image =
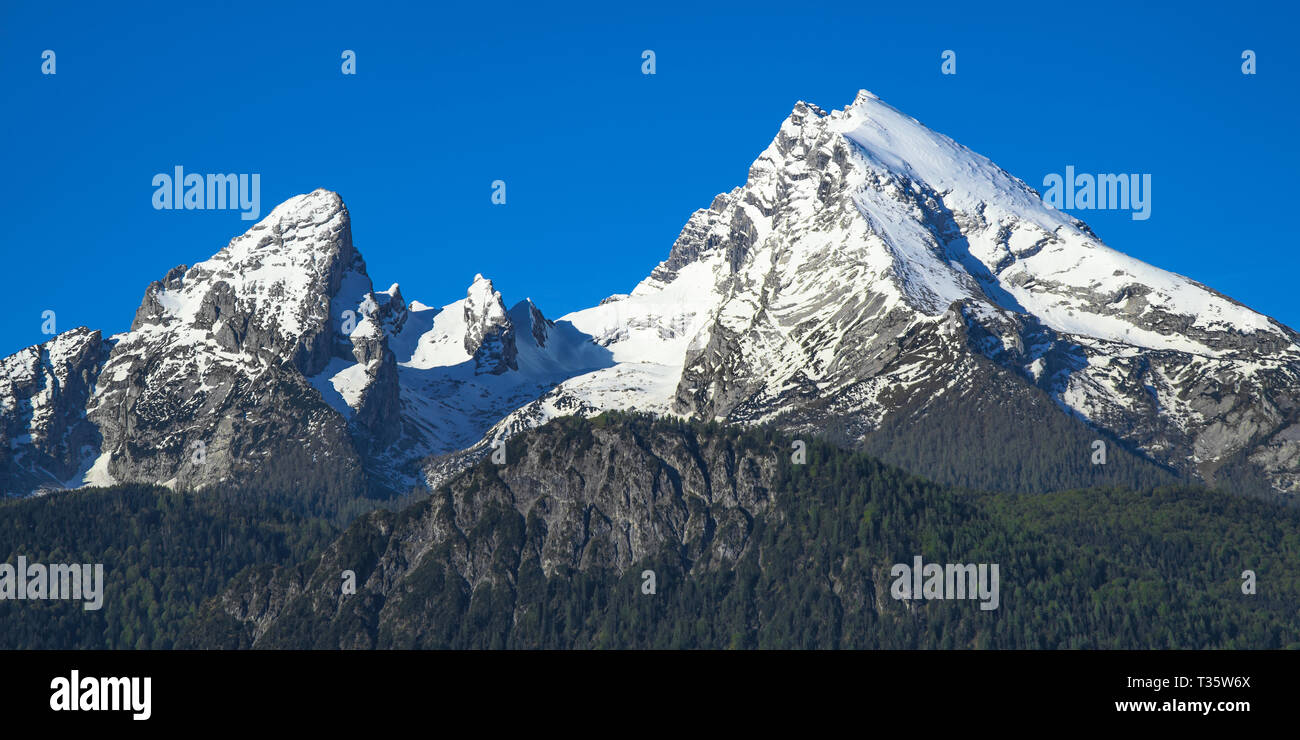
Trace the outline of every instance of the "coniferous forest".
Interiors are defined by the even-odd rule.
[[[591,476],[583,462],[596,454],[609,474],[623,464],[613,449],[681,449],[734,471],[764,468],[764,505],[742,515],[719,503],[700,504],[704,531],[619,569],[585,553],[576,568],[547,555],[543,502],[523,511],[504,502],[522,499],[518,484],[486,460],[429,496],[378,503],[355,499],[328,510],[253,490],[181,492],[142,486],[59,493],[0,506],[0,554],[50,562],[103,562],[106,570],[104,607],[89,613],[77,602],[0,602],[0,643],[6,648],[924,648],[1300,648],[1300,513],[1295,507],[1180,483],[1136,490],[1119,487],[1037,493],[986,493],[937,485],[858,453],[813,440],[802,463],[792,462],[790,440],[774,432],[606,414],[591,420],[565,418],[511,440],[510,456],[542,473]],[[901,600],[892,597],[890,567],[918,556],[936,563],[997,563],[1001,573],[999,607],[985,612],[974,600]],[[408,534],[463,520],[471,510],[473,524],[413,555]],[[337,572],[355,570],[357,594],[340,596]],[[719,550],[735,520],[745,544]],[[654,594],[642,590],[646,570],[656,573]],[[1245,570],[1254,573],[1254,594],[1243,589]],[[399,550],[413,562],[392,563]]]

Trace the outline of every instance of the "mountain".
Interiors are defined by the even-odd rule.
[[[791,439],[768,428],[693,422],[611,412],[591,418],[563,417],[510,439],[506,466],[484,460],[429,495],[387,502],[343,525],[306,514],[300,494],[244,487],[180,492],[137,483],[0,501],[0,561],[104,563],[103,609],[86,611],[81,600],[0,600],[0,647],[8,649],[327,648],[837,648],[1297,648],[1300,550],[1293,546],[1300,510],[1186,485],[1136,491],[1103,488],[1042,494],[995,494],[953,490],[816,439],[809,442],[803,464],[789,458]],[[918,555],[931,562],[998,564],[1000,571],[996,610],[971,599],[908,601],[892,598],[893,567]],[[1242,594],[1242,567],[1258,572],[1258,594]],[[655,573],[654,593],[644,593],[646,569]]]
[[[416,504],[361,516],[319,553],[294,565],[272,564],[246,569],[204,605],[177,645],[186,648],[370,649],[771,648],[965,648],[1068,649],[1281,648],[1296,642],[1297,550],[1281,546],[1300,522],[1297,510],[1190,486],[1145,490],[1096,489],[1048,494],[971,494],[924,481],[858,453],[812,441],[804,464],[789,460],[790,439],[765,428],[689,423],[612,412],[589,419],[564,417],[511,438],[505,466],[484,460]],[[967,599],[910,601],[893,598],[897,563],[911,563],[917,554],[932,562],[997,564],[996,604]],[[1240,590],[1241,562],[1250,562],[1271,585],[1244,599]]]
[[[1142,263],[1107,247],[1084,223],[1045,204],[1037,192],[989,161],[862,91],[844,110],[830,112],[800,101],[750,169],[746,182],[691,216],[665,259],[632,291],[552,321],[528,300],[508,308],[489,280],[476,276],[463,299],[437,309],[403,297],[398,285],[376,292],[352,240],[349,214],[337,194],[322,190],[288,200],[207,262],[175,269],[149,287],[129,331],[104,340],[81,328],[6,359],[0,387],[0,424],[8,442],[0,476],[5,491],[133,481],[189,488],[271,476],[284,486],[326,478],[389,493],[446,481],[511,436],[558,416],[628,410],[742,424],[771,424],[798,436],[825,435],[946,483],[1015,491],[1109,483],[1139,484],[1193,478],[1240,490],[1300,491],[1300,335],[1194,281]],[[1109,446],[1106,465],[1092,464],[1096,439]]]
[[[691,216],[666,260],[631,292],[565,318],[612,350],[616,366],[570,379],[496,425],[496,439],[558,415],[619,407],[742,423],[770,422],[803,435],[834,430],[839,439],[948,482],[1014,490],[1033,489],[1038,477],[1025,474],[1026,455],[1049,455],[1049,468],[1071,471],[1058,482],[1063,486],[1100,482],[1089,455],[1097,438],[1178,475],[1225,483],[1228,471],[1244,466],[1261,474],[1267,487],[1294,493],[1300,486],[1300,439],[1296,393],[1300,386],[1300,339],[1294,331],[1193,281],[1142,263],[1105,246],[1082,222],[1045,204],[1036,192],[989,161],[862,91],[848,108],[832,113],[801,101],[751,168],[747,182]],[[953,457],[952,461],[919,454],[906,437]],[[1046,438],[1061,448],[1028,450]]]
[[[188,488],[237,480],[272,465],[315,465],[323,476],[355,476],[362,466],[363,450],[381,445],[392,436],[379,420],[397,401],[392,356],[363,327],[352,341],[337,332],[340,310],[356,307],[372,293],[362,259],[352,246],[347,212],[336,195],[293,198],[207,261],[170,270],[164,278],[149,285],[128,331],[111,338],[112,346],[85,414],[103,435],[99,456],[85,478],[90,484],[141,481]],[[334,413],[307,380],[343,354],[364,364],[355,399],[355,424]]]
[[[438,309],[405,300],[397,284],[377,292],[352,241],[350,217],[338,194],[320,190],[287,201],[209,260],[189,267],[182,264],[148,287],[128,331],[101,342],[98,332],[76,329],[4,360],[1,417],[10,455],[0,460],[0,483],[9,493],[134,481],[189,488],[253,481],[288,486],[321,483],[388,494],[423,485],[421,460],[475,443],[496,420],[576,372],[609,364],[608,354],[566,324],[550,321],[527,299],[508,311],[489,280],[476,276],[464,299]]]
[[[23,492],[79,486],[97,453],[100,443],[98,430],[86,419],[85,408],[96,379],[109,351],[99,332],[79,328],[59,335],[43,344],[25,349],[0,361],[0,473],[3,483],[1,490]]]

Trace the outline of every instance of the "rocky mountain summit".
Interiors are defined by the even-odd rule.
[[[1108,247],[1081,221],[1044,203],[1035,191],[988,160],[862,91],[843,111],[799,102],[751,167],[746,182],[691,216],[665,259],[632,291],[552,321],[527,299],[509,308],[488,279],[476,275],[464,298],[439,308],[406,299],[397,284],[377,292],[352,241],[349,215],[339,196],[323,189],[288,200],[206,262],[175,268],[149,286],[128,331],[110,338],[79,328],[7,358],[0,365],[0,487],[12,494],[129,480],[194,488],[245,479],[277,469],[350,480],[391,492],[443,481],[515,434],[555,417],[619,409],[744,424],[769,423],[796,434],[825,434],[946,482],[1020,490],[1035,485],[1022,475],[1024,450],[1053,439],[1060,486],[1097,482],[1086,443],[1103,439],[1120,459],[1216,484],[1248,480],[1279,492],[1300,491],[1300,334],[1194,281],[1142,263]]]
[[[1300,488],[1300,450],[1296,392],[1300,387],[1300,339],[1294,331],[1198,283],[1132,259],[1104,245],[1084,223],[1045,204],[1036,192],[989,161],[862,91],[850,106],[834,113],[800,102],[753,165],[746,183],[691,216],[667,258],[628,296],[564,317],[611,347],[617,367],[572,379],[497,425],[499,437],[575,409],[632,408],[740,423],[771,422],[800,434],[836,429],[843,442],[886,453],[897,445],[882,439],[974,423],[970,414],[998,420],[999,438],[959,440],[966,470],[991,469],[990,457],[1065,417],[1086,438],[1066,456],[1082,460],[1088,439],[1102,438],[1180,475],[1222,482],[1224,469],[1258,471],[1278,491]],[[962,476],[948,482],[998,485],[1006,475]],[[1017,460],[1004,459],[1001,470],[1010,476]]]

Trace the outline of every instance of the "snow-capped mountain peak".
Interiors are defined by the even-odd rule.
[[[498,374],[511,370],[517,370],[514,326],[509,319],[500,292],[496,291],[491,281],[477,273],[468,291],[463,308],[465,327],[464,345],[466,352],[474,357],[479,372]]]
[[[1286,458],[1279,486],[1297,486],[1300,444],[1287,441],[1295,405],[1274,393],[1262,407],[1251,398],[1295,383],[1300,367],[1296,333],[1197,283],[1133,259],[1103,244],[1081,221],[1046,204],[1032,188],[983,157],[862,90],[850,106],[832,112],[800,102],[750,168],[746,183],[691,216],[666,259],[630,295],[566,317],[612,350],[618,366],[570,380],[498,426],[499,431],[575,409],[634,408],[743,422],[800,418],[810,403],[846,421],[859,439],[882,425],[896,409],[926,404],[975,380],[972,354],[991,360],[1053,396],[1064,412],[1128,438],[1162,464],[1209,473],[1216,463],[1258,444],[1272,445],[1259,462]]]
[[[842,110],[799,102],[749,168],[745,182],[691,215],[663,261],[631,291],[551,321],[527,298],[509,307],[491,281],[477,273],[462,298],[440,308],[404,297],[397,283],[376,292],[352,238],[348,211],[336,194],[322,190],[291,198],[207,261],[175,268],[149,286],[130,330],[105,343],[86,332],[17,354],[0,365],[0,420],[13,454],[0,458],[0,474],[9,487],[79,476],[92,483],[143,480],[185,486],[214,484],[273,469],[314,469],[327,461],[339,480],[363,470],[371,482],[394,491],[456,471],[504,437],[559,415],[629,409],[743,423],[770,422],[803,434],[834,428],[846,444],[868,445],[882,430],[920,428],[952,408],[1017,409],[1041,421],[1044,408],[1130,447],[1161,466],[1214,480],[1225,467],[1250,465],[1276,490],[1300,489],[1300,335],[1194,281],[1135,260],[1106,245],[1081,221],[1048,205],[1021,179],[863,90]],[[980,450],[952,450],[979,468]]]

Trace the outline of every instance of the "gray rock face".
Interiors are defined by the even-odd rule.
[[[477,274],[468,291],[463,311],[466,330],[464,340],[465,351],[473,356],[477,374],[490,374],[499,375],[509,370],[518,370],[514,325],[508,316],[500,293],[495,290],[491,282]]]
[[[208,261],[189,268],[180,266],[149,286],[129,332],[117,336],[85,416],[101,435],[100,456],[87,482],[150,481],[181,487],[196,487],[240,480],[275,470],[315,469],[320,475],[345,477],[362,469],[364,451],[394,436],[386,427],[397,398],[395,365],[381,334],[369,335],[364,310],[373,306],[376,317],[390,318],[401,310],[400,297],[379,309],[361,258],[352,245],[348,212],[335,194],[320,191],[288,201]],[[367,378],[360,393],[351,423],[326,405],[309,380],[339,357],[367,361]],[[361,328],[348,337],[346,310],[354,311]]]
[[[617,425],[569,435],[563,422],[535,430],[524,444],[511,445],[509,465],[486,465],[460,477],[430,499],[397,514],[378,511],[357,522],[325,552],[312,572],[290,569],[257,571],[220,598],[217,608],[247,627],[257,646],[275,647],[277,618],[290,612],[337,625],[338,648],[372,648],[376,628],[403,632],[401,600],[411,581],[432,569],[457,574],[474,590],[486,583],[511,588],[522,563],[533,562],[548,576],[567,570],[612,569],[620,573],[642,558],[668,550],[678,553],[697,570],[730,569],[751,548],[752,520],[771,507],[770,487],[778,466],[770,455],[748,454],[723,435],[702,440],[688,430],[673,434],[635,432],[631,426]],[[500,546],[493,532],[513,525],[526,529],[522,548]],[[358,603],[378,614],[378,625],[361,627],[351,618]],[[340,594],[340,576],[346,569],[356,573],[356,595]]]
[[[98,331],[78,328],[56,336],[44,343],[24,350],[0,361],[0,494],[24,495],[32,491],[63,488],[71,482],[75,485],[95,457],[99,446],[98,432],[85,416],[85,406],[109,350]]]
[[[973,357],[987,358],[1053,397],[1062,411],[1131,445],[1162,465],[1212,481],[1223,464],[1244,457],[1259,468],[1278,491],[1300,491],[1300,449],[1287,431],[1297,424],[1296,389],[1300,387],[1300,335],[1193,281],[1150,267],[1108,249],[1081,222],[1045,206],[1030,189],[989,162],[864,93],[846,110],[829,113],[801,102],[751,169],[746,183],[691,217],[666,260],[646,283],[669,286],[691,265],[711,266],[717,301],[686,354],[672,410],[693,417],[745,422],[799,419],[798,432],[847,424],[858,443],[898,413],[925,414],[925,406],[946,393],[967,393]],[[1002,392],[981,384],[974,390],[994,396]]]
[[[546,348],[547,341],[554,324],[544,316],[538,307],[526,299],[523,303],[528,312],[527,326],[537,347]]]
[[[452,312],[407,302],[397,284],[376,292],[352,240],[349,214],[337,194],[320,190],[285,202],[208,261],[175,268],[148,286],[128,332],[116,336],[94,355],[82,329],[52,341],[56,360],[46,360],[47,347],[31,348],[5,360],[0,396],[10,450],[0,461],[8,489],[21,496],[44,486],[108,485],[117,482],[152,482],[186,489],[272,478],[281,486],[347,485],[363,472],[371,489],[401,493],[422,482],[420,463],[427,455],[470,445],[501,416],[541,394],[567,375],[570,357],[578,372],[593,362],[576,331],[560,332],[560,345],[548,348],[556,328],[528,301],[511,318],[491,282],[479,276]],[[520,369],[520,343],[526,344],[535,367]]]

